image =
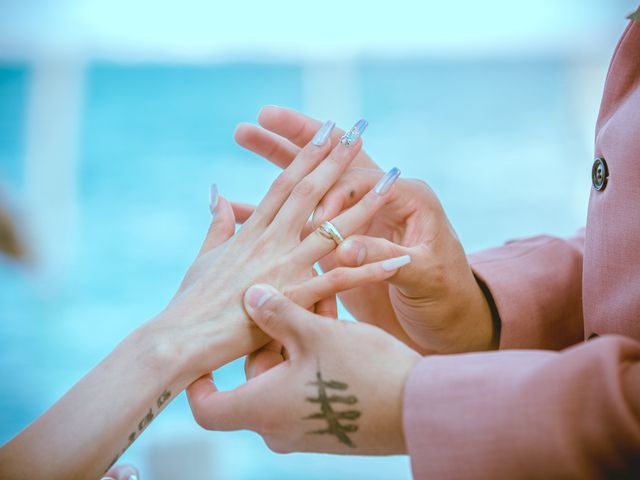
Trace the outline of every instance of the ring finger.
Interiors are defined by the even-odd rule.
[[[388,199],[387,194],[400,175],[400,171],[394,167],[356,204],[333,219],[331,223],[344,239],[356,232],[358,228],[372,218],[376,211],[384,205]],[[300,262],[308,264],[310,260],[318,261],[335,249],[337,245],[335,241],[319,233],[315,233],[307,236],[293,252],[293,258]]]

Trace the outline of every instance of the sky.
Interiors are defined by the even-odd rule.
[[[0,0],[0,57],[26,57],[42,55],[82,55],[115,59],[137,58],[186,60],[246,56],[250,57],[337,58],[365,55],[431,54],[461,55],[509,54],[589,51],[595,48],[609,49],[610,45],[602,45],[601,39],[622,28],[625,16],[637,5],[637,0],[537,0],[533,2],[515,2],[511,0],[478,0],[439,1],[395,0],[391,2],[322,0],[313,2],[297,0],[246,1],[187,0],[177,1],[137,0]]]

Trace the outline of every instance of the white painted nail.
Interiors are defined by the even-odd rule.
[[[219,195],[218,192],[217,186],[214,182],[214,184],[211,184],[210,191],[210,206],[209,206],[211,214],[214,215],[216,207],[217,207]]]
[[[412,258],[408,255],[401,256],[385,260],[381,263],[382,269],[386,271],[390,271],[395,270],[410,263]]]
[[[324,123],[316,133],[313,138],[311,142],[313,145],[320,146],[324,145],[328,139],[335,126],[335,122],[329,120]]]
[[[379,181],[374,188],[374,192],[379,195],[383,195],[388,192],[391,187],[400,176],[401,172],[397,167],[394,167],[386,173]]]

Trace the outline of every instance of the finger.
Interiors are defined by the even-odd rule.
[[[312,172],[327,156],[331,150],[331,144],[327,141],[327,137],[336,124],[328,120],[317,132],[319,136],[316,140],[309,143],[304,147],[292,162],[276,179],[263,199],[257,207],[254,213],[246,224],[266,226],[271,223],[295,189],[300,193],[300,185],[305,177]]]
[[[199,257],[229,239],[235,232],[235,219],[233,210],[228,200],[221,196],[217,196],[216,202],[212,202],[212,211],[213,219],[199,253]]]
[[[410,255],[415,261],[401,269],[393,277],[389,279],[389,283],[404,289],[409,287],[413,290],[425,275],[424,269],[425,265],[424,258],[424,253],[419,246],[406,247],[395,243],[383,238],[371,237],[363,235],[354,235],[341,244],[336,250],[336,260],[339,265],[354,266],[366,264],[386,258],[405,255]]]
[[[103,476],[115,480],[140,480],[140,475],[138,471],[134,466],[125,464],[116,465],[109,469]]]
[[[265,372],[281,363],[285,360],[281,352],[282,350],[282,345],[278,342],[269,342],[273,347],[277,347],[277,352],[271,348],[267,348],[269,344],[267,346],[263,347],[247,356],[245,362],[245,376],[247,380],[249,380]]]
[[[316,303],[315,310],[315,314],[325,317],[337,319],[337,300],[335,295],[332,295],[320,300]]]
[[[369,221],[373,216],[389,199],[388,192],[399,177],[400,171],[394,167],[378,182],[375,187],[371,190],[356,204],[330,221],[345,239],[357,231],[359,227]],[[335,249],[336,245],[333,239],[326,238],[317,231],[311,235],[307,236],[295,250],[293,258],[295,262],[308,263],[310,259],[316,262]]]
[[[244,297],[244,304],[248,314],[266,334],[283,344],[293,360],[301,353],[305,346],[316,333],[316,326],[322,318],[306,310],[269,285],[254,285],[247,290]]]
[[[197,423],[203,428],[210,430],[216,430],[227,431],[248,428],[251,422],[251,409],[242,390],[246,384],[230,391],[218,391],[211,375],[207,374],[198,379],[187,388],[187,396],[192,413]]]
[[[250,216],[252,215],[255,210],[256,206],[251,204],[247,204],[236,202],[230,202],[235,218],[236,223],[241,224],[247,221]]]
[[[315,133],[321,125],[320,121],[302,114],[291,109],[275,106],[266,106],[261,109],[258,118],[258,123],[266,129],[286,139],[295,145],[302,146],[309,142]],[[342,135],[346,132],[336,127],[331,136],[332,144],[337,144]]]
[[[236,142],[241,146],[263,157],[283,169],[289,166],[298,154],[301,149],[287,140],[264,129],[250,124],[240,124],[236,129],[234,136]],[[320,128],[320,121],[317,126],[316,131]],[[310,141],[311,137],[308,140],[304,145]]]
[[[288,292],[290,298],[302,306],[315,304],[325,298],[332,297],[341,292],[372,283],[383,281],[395,275],[403,267],[411,263],[411,256],[403,255],[357,267],[338,267],[324,274],[306,281],[294,287]]]
[[[360,119],[352,128],[348,134],[348,141],[341,141],[321,163],[292,189],[291,194],[275,217],[271,227],[281,233],[283,229],[292,230],[299,235],[309,217],[321,199],[329,189],[338,179],[349,166],[362,147],[361,136],[368,125],[365,119]]]
[[[260,422],[261,413],[260,407],[266,392],[272,391],[275,379],[288,375],[286,368],[289,364],[284,362],[231,391],[218,391],[210,375],[204,375],[187,388],[187,397],[195,420],[202,427],[208,430],[216,430],[225,431],[245,429],[256,430]]]
[[[377,169],[351,168],[335,183],[320,201],[314,211],[312,223],[315,228],[324,221],[335,217],[344,210],[352,206],[356,203],[379,182],[385,173]]]

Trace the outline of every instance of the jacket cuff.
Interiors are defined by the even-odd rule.
[[[574,344],[582,340],[584,336],[582,314],[582,253],[580,243],[547,236],[540,236],[511,242],[503,246],[483,251],[469,256],[469,261],[474,273],[493,298],[500,321],[499,348],[540,348],[558,350]]]

